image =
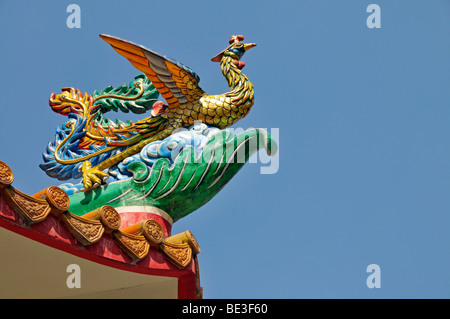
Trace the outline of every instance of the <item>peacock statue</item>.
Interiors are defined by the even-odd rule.
[[[223,129],[232,125],[247,115],[254,104],[254,87],[242,70],[245,64],[241,59],[246,51],[256,46],[256,43],[243,43],[244,35],[231,35],[228,47],[211,60],[219,64],[230,89],[227,93],[215,95],[208,94],[199,87],[200,77],[188,67],[176,61],[137,44],[113,36],[101,34],[101,38],[112,46],[114,50],[130,61],[132,65],[145,74],[137,77],[129,86],[125,85],[117,89],[110,87],[90,95],[73,88],[63,88],[60,95],[53,93],[50,98],[50,105],[54,111],[69,116],[69,120],[59,131],[59,137],[55,143],[48,146],[48,153],[43,155],[45,163],[40,165],[49,175],[63,180],[72,177],[81,176],[85,192],[101,185],[109,176],[107,169],[138,153],[148,144],[165,139],[178,129],[189,127],[198,122],[219,129]],[[150,110],[150,116],[134,123],[113,122],[103,116],[105,112],[119,109],[125,112],[143,113]],[[165,99],[166,103],[157,100],[158,93]]]

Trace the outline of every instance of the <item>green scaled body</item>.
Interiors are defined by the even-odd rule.
[[[71,205],[70,210],[81,215],[103,205],[109,205],[115,208],[123,206],[150,206],[157,207],[165,211],[175,221],[194,211],[206,203],[220,191],[243,166],[253,154],[264,147],[269,154],[276,153],[277,145],[270,135],[261,129],[251,129],[233,137],[230,131],[222,130],[208,141],[201,154],[196,154],[194,147],[187,147],[179,154],[172,165],[167,158],[162,158],[156,161],[151,170],[143,162],[135,162],[129,165],[128,169],[132,171],[134,176],[127,180],[114,182],[87,192],[81,192],[71,196]]]

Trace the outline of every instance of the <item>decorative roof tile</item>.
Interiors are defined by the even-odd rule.
[[[75,251],[83,251],[89,255],[87,259],[96,260],[100,257],[123,263],[140,268],[137,272],[143,272],[142,267],[147,268],[150,274],[155,264],[151,259],[156,259],[160,265],[162,257],[166,260],[165,269],[173,275],[178,272],[191,272],[195,277],[195,297],[201,298],[202,294],[199,280],[197,255],[200,251],[198,244],[191,232],[187,231],[176,235],[164,237],[163,227],[158,221],[151,219],[145,220],[121,229],[121,216],[113,207],[105,205],[80,216],[69,211],[70,203],[69,196],[60,188],[56,186],[50,186],[31,196],[20,191],[13,187],[14,176],[9,166],[0,160],[0,218],[16,227],[20,227],[20,232],[28,237],[33,238],[33,233],[46,236],[50,241],[59,241],[58,247],[62,244],[70,247],[67,251],[75,254]]]

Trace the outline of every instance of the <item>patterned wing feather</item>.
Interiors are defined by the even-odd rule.
[[[204,94],[204,91],[200,88],[198,84],[200,80],[196,73],[186,66],[172,59],[157,53],[144,47],[119,38],[107,35],[100,35],[100,37],[112,46],[116,52],[128,59],[132,65],[145,74],[164,98],[171,109],[178,108],[183,104],[197,100]]]

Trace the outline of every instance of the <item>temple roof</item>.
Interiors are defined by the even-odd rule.
[[[46,263],[50,269],[63,260],[75,260],[85,269],[94,269],[97,274],[90,279],[92,290],[75,292],[80,295],[99,297],[111,294],[119,288],[124,289],[123,283],[128,282],[128,292],[135,298],[166,298],[170,296],[177,298],[202,298],[202,290],[200,286],[197,255],[200,251],[199,245],[190,231],[166,237],[160,224],[156,220],[148,219],[126,227],[121,227],[121,217],[113,207],[105,205],[80,216],[68,210],[70,206],[70,199],[63,190],[55,186],[48,187],[33,195],[26,194],[13,187],[14,176],[9,166],[0,161],[0,227],[13,232],[1,230],[0,235],[8,245],[0,246],[4,257],[0,270],[0,285],[5,288],[8,281],[8,272],[4,273],[9,261],[14,259],[17,270],[13,277],[23,277],[20,269],[28,267],[30,262],[45,268]],[[64,286],[60,295],[54,296],[56,290],[49,291],[48,297],[73,297],[74,292],[63,294],[69,290]],[[34,279],[42,275],[47,283],[53,279],[51,273],[33,272]],[[136,291],[136,286],[147,287]],[[30,247],[34,247],[32,255],[29,254]],[[175,294],[169,287],[176,287]],[[11,287],[18,288],[17,281]],[[82,276],[90,277],[85,271]],[[2,297],[13,297],[13,294]],[[117,280],[117,285],[111,284]],[[10,292],[13,290],[1,289]]]

